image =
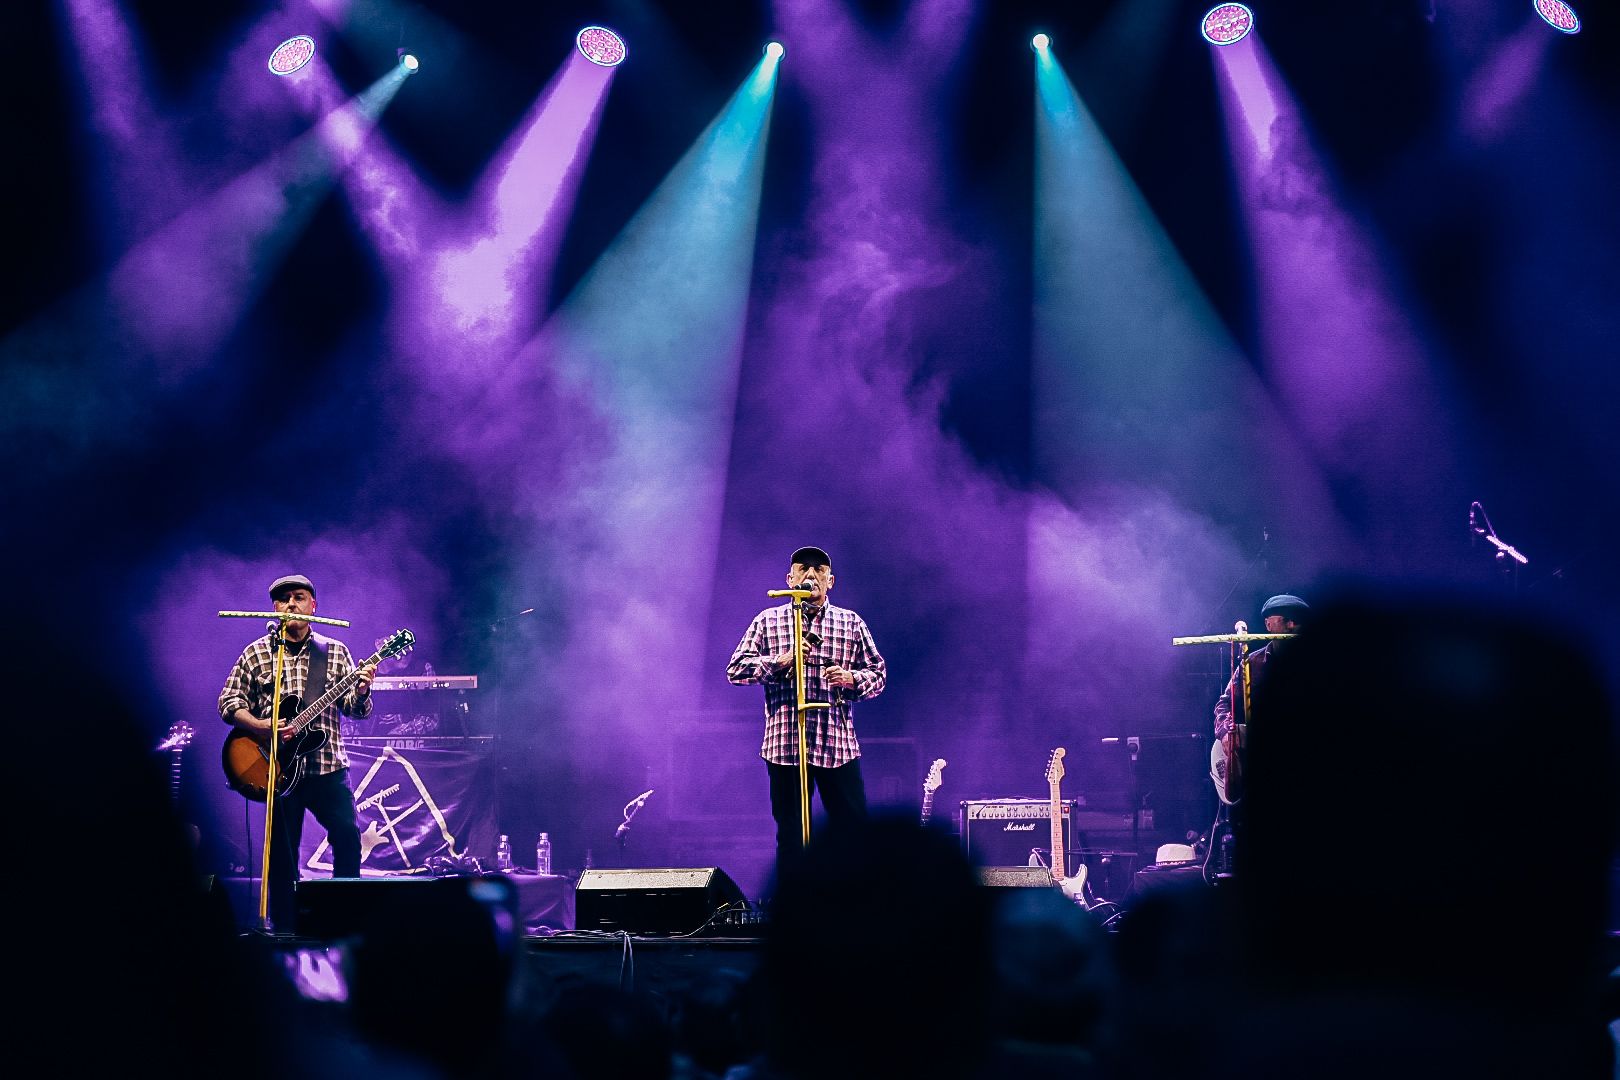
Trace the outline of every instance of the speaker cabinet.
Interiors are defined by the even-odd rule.
[[[1151,865],[1136,871],[1122,903],[1131,906],[1151,896],[1178,890],[1198,890],[1208,888],[1202,863],[1191,864]]]
[[[1026,866],[981,867],[977,869],[980,884],[987,887],[1006,888],[1028,888],[1055,887],[1050,871],[1042,866]]]
[[[1033,848],[1048,851],[1051,841],[1049,800],[1009,799],[965,801],[961,803],[961,838],[968,858],[976,865],[988,867],[1015,867],[1029,864]],[[1075,862],[1072,830],[1073,800],[1065,800],[1061,805],[1061,827],[1071,872]]]
[[[738,886],[718,867],[696,868],[616,869],[588,869],[579,877],[575,894],[575,924],[577,929],[617,931],[639,934],[688,934],[702,929],[722,908],[745,908],[746,900]]]

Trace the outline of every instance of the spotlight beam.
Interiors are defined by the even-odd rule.
[[[103,224],[95,233],[108,245],[105,254],[109,257],[136,237],[149,235],[181,210],[182,193],[193,189],[196,180],[180,155],[170,124],[157,115],[145,84],[146,65],[138,38],[114,0],[61,0],[67,27],[78,51],[85,102],[90,118],[83,145],[105,179],[93,187],[103,198],[90,208]]]
[[[589,513],[570,519],[569,531],[549,530],[548,544],[564,549],[568,572],[560,577],[546,565],[528,568],[546,587],[576,594],[580,610],[595,613],[579,621],[556,667],[561,672],[610,660],[624,678],[600,683],[575,704],[586,711],[635,716],[627,707],[636,684],[655,673],[676,699],[700,692],[702,650],[650,633],[657,608],[615,585],[644,564],[647,536],[659,535],[660,560],[683,567],[676,602],[697,627],[705,626],[717,548],[773,96],[775,60],[763,56],[753,72],[560,306],[525,355],[547,366],[590,407],[596,425],[606,427],[593,460],[577,467]],[[626,655],[621,644],[630,639],[650,643]]]
[[[616,68],[598,65],[577,51],[571,52],[479,183],[468,216],[452,227],[456,238],[434,253],[428,306],[411,314],[413,321],[436,309],[430,320],[455,335],[470,335],[489,343],[532,332],[549,287],[555,260]]]
[[[1261,344],[1269,379],[1281,404],[1338,490],[1358,494],[1341,500],[1353,508],[1352,523],[1361,535],[1358,557],[1381,570],[1402,571],[1437,555],[1451,526],[1435,517],[1434,508],[1444,503],[1444,491],[1464,477],[1462,449],[1447,402],[1456,398],[1441,386],[1421,336],[1381,266],[1376,245],[1336,193],[1328,167],[1311,144],[1301,112],[1256,34],[1233,48],[1212,49],[1242,213],[1252,246]],[[1360,494],[1377,490],[1376,500]]]
[[[41,446],[71,446],[76,456],[137,444],[167,416],[163,404],[208,370],[216,352],[272,276],[403,80],[396,69],[318,122],[313,129],[131,249],[101,281],[45,313],[0,344],[0,432],[8,438],[35,438]],[[83,394],[85,383],[93,382],[99,392]]]
[[[1042,480],[1064,495],[1079,498],[1099,475],[1156,485],[1184,503],[1231,519],[1262,515],[1282,492],[1297,492],[1312,520],[1332,523],[1320,482],[1303,458],[1270,452],[1290,439],[1268,397],[1060,65],[1048,52],[1037,59],[1034,316],[1035,456]]]

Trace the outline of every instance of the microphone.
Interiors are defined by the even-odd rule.
[[[616,830],[614,836],[615,840],[622,840],[628,831],[634,814],[643,806],[649,797],[653,794],[655,789],[649,789],[627,804],[624,811],[624,820]]]

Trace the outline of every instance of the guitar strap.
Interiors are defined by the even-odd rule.
[[[310,655],[309,666],[303,698],[307,704],[316,700],[327,690],[328,675],[329,641],[318,634],[311,632],[309,641]]]

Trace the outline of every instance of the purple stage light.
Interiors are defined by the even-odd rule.
[[[1570,5],[1562,0],[1533,0],[1533,6],[1539,16],[1553,28],[1567,34],[1574,34],[1579,32],[1581,25],[1578,15]]]
[[[627,49],[623,40],[612,30],[599,26],[588,26],[580,30],[576,38],[576,44],[581,54],[592,63],[605,67],[613,67],[623,62],[627,55]]]
[[[1219,46],[1231,45],[1245,38],[1253,28],[1254,18],[1252,11],[1241,3],[1223,3],[1209,10],[1202,19],[1201,28],[1203,37],[1212,44]]]
[[[316,41],[308,35],[300,35],[287,39],[278,45],[269,58],[268,65],[270,71],[279,76],[289,76],[300,70],[312,60],[316,50]]]
[[[774,41],[770,41],[764,49],[765,55],[773,59],[778,59],[782,57],[784,53],[784,47],[781,43]]]

